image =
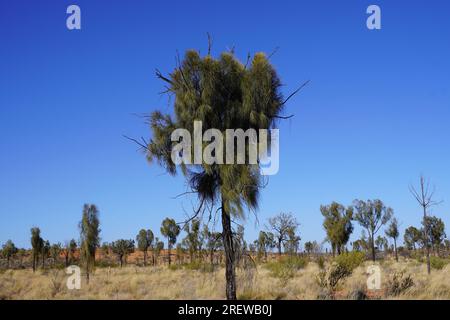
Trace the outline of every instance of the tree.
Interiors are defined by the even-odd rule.
[[[136,237],[137,245],[138,249],[142,251],[144,256],[144,266],[146,266],[147,256],[147,252],[149,248],[151,248],[154,239],[154,235],[152,231],[149,229],[150,230],[141,229]]]
[[[31,235],[32,255],[32,262],[33,272],[35,272],[38,263],[39,255],[42,249],[43,241],[41,237],[40,236],[40,229],[34,226],[31,230]]]
[[[317,252],[319,247],[316,241],[306,241],[304,245],[306,253],[309,255],[312,253]]]
[[[58,243],[51,245],[50,250],[50,256],[52,257],[53,261],[53,266],[57,263],[62,250],[62,246],[58,241]]]
[[[223,248],[222,237],[221,233],[219,232],[212,232],[209,230],[207,225],[205,225],[203,231],[203,236],[206,241],[206,249],[209,253],[210,263],[212,266],[214,263],[214,255],[216,251],[222,248]]]
[[[7,266],[9,269],[10,265],[10,258],[17,254],[18,250],[15,245],[11,240],[8,240],[2,247],[2,253],[3,257],[7,259]]]
[[[281,250],[282,244],[288,240],[290,233],[295,232],[295,231],[299,224],[294,216],[290,213],[281,213],[276,216],[272,218],[269,218],[269,224],[270,228],[274,231],[274,235],[277,245],[279,256],[281,256]]]
[[[394,243],[394,246],[395,258],[398,263],[397,241],[397,239],[399,236],[398,222],[396,218],[393,218],[387,230],[385,230],[385,235],[393,239]]]
[[[411,193],[421,207],[423,211],[423,223],[425,227],[422,229],[423,233],[423,237],[424,245],[426,249],[427,265],[427,271],[429,275],[431,272],[430,251],[430,247],[428,243],[429,237],[429,231],[427,228],[425,223],[427,218],[427,214],[431,207],[438,205],[441,202],[437,202],[432,198],[434,198],[435,188],[432,190],[430,190],[430,185],[429,180],[425,179],[421,174],[419,184],[420,186],[418,191],[414,186],[410,185],[409,189]]]
[[[416,250],[416,243],[420,242],[422,238],[422,231],[412,226],[410,226],[405,230],[404,237],[404,242],[406,247],[410,250]]]
[[[195,218],[189,222],[185,224],[183,229],[186,233],[186,237],[183,240],[184,245],[186,246],[189,252],[190,260],[190,262],[192,262],[194,258],[194,257],[200,250],[201,245],[200,228],[200,220]]]
[[[347,208],[340,204],[333,201],[330,205],[326,206],[321,206],[320,210],[324,218],[323,226],[327,234],[327,240],[331,243],[332,251],[333,256],[335,256],[336,250],[339,255],[349,240],[350,236],[353,231],[353,226],[351,222],[353,215],[353,210],[351,207]]]
[[[170,267],[171,261],[171,250],[173,246],[176,242],[177,236],[179,235],[180,231],[180,227],[176,223],[174,219],[167,218],[163,220],[162,225],[160,230],[162,235],[167,238],[168,246],[168,263]]]
[[[89,276],[91,271],[95,264],[95,253],[100,244],[100,236],[99,238],[100,231],[99,212],[97,208],[94,204],[85,204],[83,208],[82,218],[79,224],[80,234],[80,256],[84,264],[86,275],[86,279],[89,284]]]
[[[71,263],[74,259],[74,255],[76,251],[77,247],[77,244],[75,240],[73,239],[69,241],[67,241],[65,242],[65,246],[63,252],[63,253],[65,260],[65,266],[68,267],[70,262]]]
[[[388,251],[388,242],[386,238],[379,235],[375,241],[375,244],[379,251]]]
[[[445,225],[443,221],[439,218],[434,216],[427,216],[424,221],[423,225],[425,230],[426,227],[428,230],[428,237],[427,241],[424,241],[424,244],[427,243],[431,245],[434,249],[437,255],[439,255],[439,249],[441,245],[446,237],[445,229]],[[425,232],[422,233],[425,234]]]
[[[135,244],[133,240],[129,240],[119,239],[111,244],[112,252],[118,256],[120,264],[121,269],[123,265],[124,256],[125,257],[125,261],[126,263],[126,258],[129,254],[134,252],[134,250]]]
[[[270,232],[260,231],[259,236],[257,242],[257,249],[259,254],[264,254],[265,261],[267,262],[267,253],[275,247],[274,235]]]
[[[176,174],[176,165],[171,159],[173,143],[170,138],[174,129],[183,128],[194,136],[194,121],[201,121],[204,130],[215,128],[220,131],[221,135],[214,135],[215,139],[222,139],[227,129],[241,128],[244,132],[251,128],[258,136],[261,129],[273,128],[276,119],[284,118],[279,115],[283,106],[298,90],[284,100],[280,92],[281,82],[266,56],[262,53],[258,53],[245,65],[239,62],[232,53],[224,53],[216,60],[209,54],[202,58],[197,51],[190,50],[172,73],[167,78],[157,71],[157,76],[167,84],[167,93],[175,96],[174,112],[175,116],[165,115],[158,111],[152,113],[149,120],[154,135],[149,143],[139,143],[147,152],[147,158],[151,161],[156,160],[167,169],[170,174]],[[182,162],[181,171],[186,178],[191,191],[198,195],[199,205],[193,216],[197,216],[206,207],[216,207],[221,212],[222,234],[225,256],[226,298],[236,300],[236,282],[233,240],[233,232],[231,226],[232,217],[239,218],[243,217],[244,209],[256,210],[258,206],[259,190],[263,184],[258,163],[238,164],[235,156],[232,162],[222,166],[223,154],[211,146],[205,150],[216,160],[211,163],[199,158],[199,164],[191,165]],[[178,155],[181,159],[194,156],[193,150],[182,149]],[[249,155],[249,147],[237,156],[246,159]]]
[[[295,232],[295,229],[290,229],[288,232],[288,237],[284,244],[285,248],[285,252],[287,252],[291,255],[297,254],[299,247],[301,238],[299,237],[301,236],[297,236]]]
[[[41,247],[42,265],[43,270],[45,267],[45,259],[47,259],[50,253],[50,247],[51,249],[50,242],[48,240],[44,241],[42,239],[43,243]]]
[[[164,248],[164,242],[160,241],[158,237],[156,237],[155,240],[155,246],[153,250],[154,252],[153,259],[154,257],[154,264],[156,264],[158,260],[159,256],[161,252]]]
[[[371,246],[372,254],[372,260],[375,261],[376,257],[374,237],[381,227],[387,223],[391,218],[393,214],[393,210],[390,208],[385,206],[381,200],[368,200],[367,202],[360,200],[354,200],[354,209],[356,213],[354,217],[357,222],[364,228],[366,229],[369,235],[369,241]]]

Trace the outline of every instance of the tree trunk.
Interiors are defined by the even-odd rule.
[[[147,254],[147,249],[145,249],[144,252],[144,266],[146,266]]]
[[[375,245],[374,236],[373,233],[370,239],[371,243],[372,257],[373,262],[377,261],[376,260],[376,256]]]
[[[398,253],[396,244],[396,240],[394,237],[394,244],[395,256],[397,263],[399,261],[398,258]]]
[[[430,249],[428,243],[428,227],[426,219],[427,216],[426,211],[426,206],[423,206],[424,220],[424,244],[426,248],[427,266],[427,273],[430,274],[431,272],[430,253]]]
[[[223,233],[222,233],[225,255],[225,266],[226,288],[226,296],[227,300],[236,300],[236,286],[235,263],[235,256],[233,244],[231,224],[231,219],[228,213],[225,211],[223,201],[222,204],[222,219]]]
[[[171,263],[171,249],[169,241],[168,242],[168,264],[170,267]]]
[[[282,241],[280,240],[278,240],[278,247],[277,245],[278,249],[278,253],[280,257],[282,252],[281,251]]]

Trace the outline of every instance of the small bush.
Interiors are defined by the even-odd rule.
[[[442,269],[449,263],[449,261],[445,259],[438,257],[434,256],[431,256],[430,259],[430,264],[433,269],[441,270]]]
[[[387,285],[387,294],[391,296],[397,296],[401,294],[413,286],[414,284],[413,280],[410,275],[405,276],[403,272],[397,272],[393,274],[393,276],[388,280]]]
[[[325,258],[323,256],[319,256],[317,260],[318,267],[322,270],[325,269]]]
[[[335,260],[336,264],[346,269],[351,272],[359,266],[365,261],[365,254],[362,252],[358,252],[354,251],[352,252],[344,253],[336,257]]]
[[[270,262],[265,265],[266,268],[271,271],[272,276],[280,279],[284,285],[288,282],[287,281],[295,276],[295,272],[299,270],[304,268],[308,263],[308,259],[303,257],[294,256],[290,257],[284,257],[279,260],[280,261]]]

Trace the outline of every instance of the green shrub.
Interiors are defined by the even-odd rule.
[[[189,263],[184,265],[185,268],[189,270],[196,270],[204,272],[212,272],[215,270],[215,266],[210,264],[211,263],[205,263],[198,261],[193,261]]]
[[[336,257],[334,261],[337,265],[346,269],[350,273],[359,266],[365,261],[365,254],[362,252],[353,251],[353,252],[344,253]]]
[[[278,261],[269,262],[264,266],[270,271],[272,276],[281,279],[282,283],[286,283],[287,281],[295,276],[295,272],[299,270],[304,268],[309,262],[307,258],[296,256],[291,256],[287,257],[283,257]]]
[[[430,259],[430,264],[433,269],[441,270],[442,269],[449,263],[449,260],[444,259],[439,257],[433,256],[431,256]]]
[[[325,258],[323,256],[319,256],[317,260],[318,267],[322,270],[325,269]]]

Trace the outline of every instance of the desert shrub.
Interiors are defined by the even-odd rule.
[[[430,263],[432,268],[439,270],[443,269],[449,262],[449,260],[434,256],[431,256],[430,259]]]
[[[292,256],[287,257],[283,257],[278,261],[268,262],[265,266],[271,273],[272,276],[281,279],[283,284],[287,282],[287,281],[295,276],[295,272],[299,270],[304,268],[308,263],[308,259],[304,257]]]
[[[318,267],[322,270],[325,268],[325,258],[323,256],[319,256],[317,260]]]
[[[405,276],[404,272],[395,272],[389,280],[388,279],[387,286],[387,294],[391,296],[397,296],[401,294],[413,286],[414,284],[413,280],[410,275]]]
[[[352,271],[363,263],[365,259],[365,254],[362,252],[353,251],[353,252],[344,253],[336,257],[334,261],[338,265],[347,270],[351,273]]]
[[[341,264],[334,263],[328,270],[324,270],[320,271],[316,279],[318,284],[321,288],[326,289],[332,292],[336,291],[341,281],[351,275],[352,271],[346,266]]]

